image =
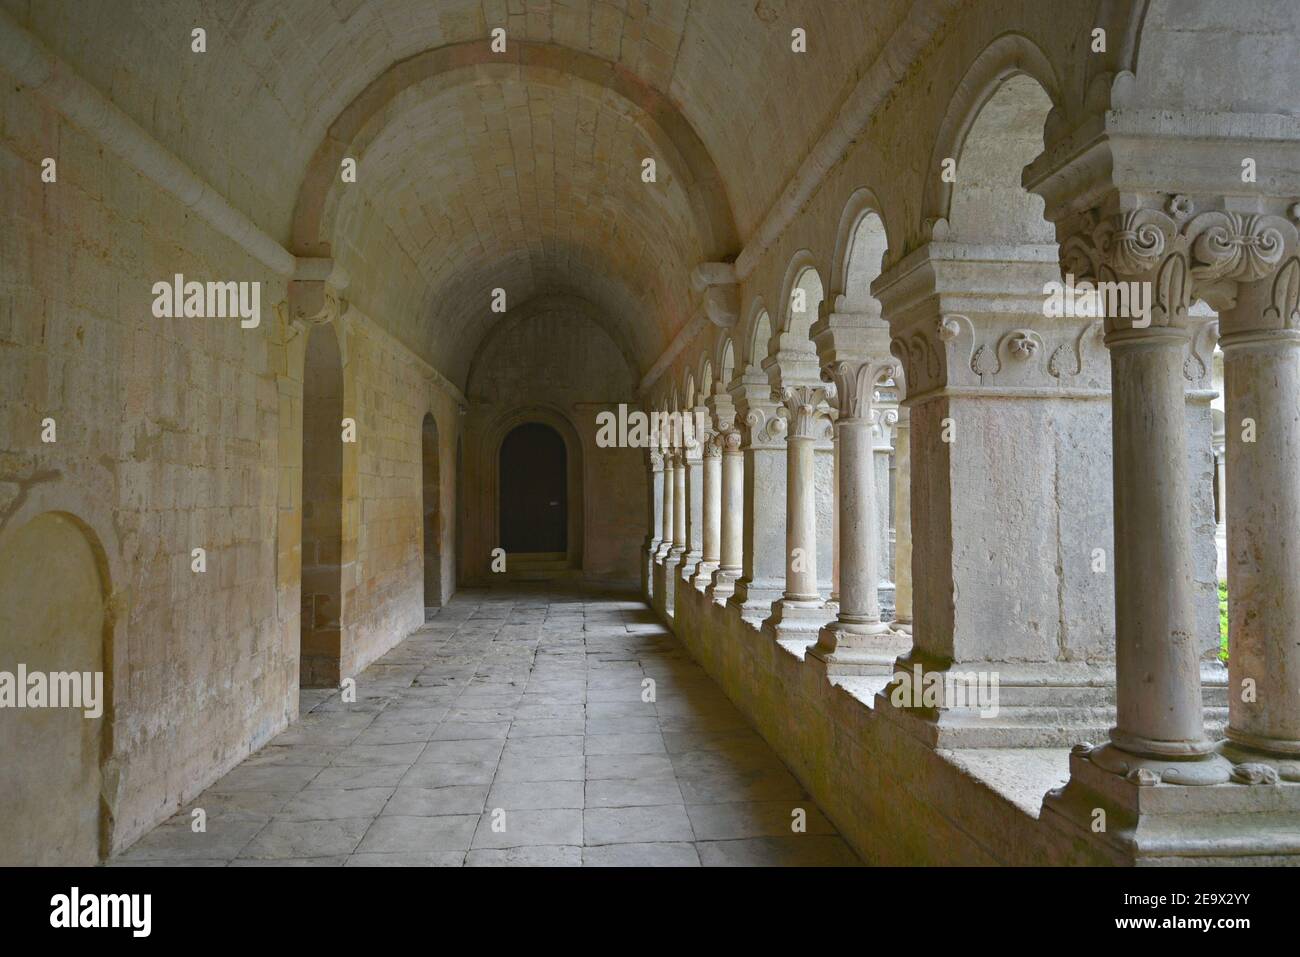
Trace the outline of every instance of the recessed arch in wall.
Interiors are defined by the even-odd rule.
[[[91,528],[70,512],[48,511],[12,519],[0,533],[0,672],[27,704],[34,689],[27,681],[19,683],[18,671],[45,676],[45,707],[14,707],[10,700],[0,716],[0,789],[0,865],[88,866],[107,856],[111,846],[112,813],[105,786],[105,764],[112,758],[112,717],[114,713],[114,620],[109,562],[101,543]],[[59,707],[53,707],[56,683],[61,689]]]

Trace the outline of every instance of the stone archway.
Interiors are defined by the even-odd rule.
[[[86,527],[65,512],[43,512],[0,539],[0,674],[0,698],[5,705],[0,715],[0,778],[0,865],[94,865],[107,851],[108,833],[102,798],[103,762],[110,719],[111,633],[107,574],[100,547]],[[36,708],[31,676],[44,675],[43,705]],[[14,707],[13,695],[22,696],[25,707]]]

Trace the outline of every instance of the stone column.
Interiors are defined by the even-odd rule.
[[[702,557],[703,537],[703,439],[691,426],[685,441],[683,461],[684,493],[682,505],[685,523],[684,538],[684,550],[678,572],[681,580],[690,581]]]
[[[911,494],[910,415],[905,407],[900,407],[895,440],[895,615],[890,627],[899,632],[910,633],[912,625],[912,595]]]
[[[835,394],[832,386],[784,386],[780,393],[787,425],[786,446],[786,480],[785,588],[782,597],[773,603],[770,624],[779,639],[804,638],[811,641],[826,617],[818,587],[817,564],[817,496],[815,460],[817,439],[828,425],[826,412],[821,407],[826,397]]]
[[[664,466],[664,473],[662,481],[662,491],[663,495],[661,513],[662,526],[661,539],[655,559],[661,563],[667,556],[672,547],[673,535],[674,501],[674,467],[673,460],[676,454],[669,448],[665,447],[662,453]]]
[[[873,410],[874,414],[872,472],[873,478],[877,558],[878,586],[882,594],[880,600],[888,608],[892,610],[894,598],[894,583],[890,560],[890,546],[889,533],[890,521],[889,460],[893,453],[892,432],[897,420],[897,409],[881,407]]]
[[[664,473],[663,453],[657,448],[650,448],[648,452],[649,475],[648,490],[648,515],[649,527],[643,549],[642,574],[642,591],[650,598],[653,579],[652,570],[656,552],[662,541],[663,518],[662,520]]]
[[[721,449],[721,530],[719,566],[707,591],[713,600],[724,600],[734,592],[735,583],[743,571],[744,510],[745,506],[744,454],[741,450],[742,433],[733,427],[719,434]]]
[[[711,582],[714,572],[719,568],[722,519],[722,457],[721,436],[711,432],[703,444],[703,528],[702,557],[691,583],[697,588],[703,589]]]
[[[1196,608],[1196,565],[1190,521],[1193,494],[1189,469],[1186,365],[1192,339],[1188,317],[1194,274],[1210,277],[1188,263],[1201,253],[1213,252],[1227,236],[1211,235],[1207,246],[1196,238],[1195,220],[1186,223],[1187,206],[1175,199],[1164,211],[1145,207],[1122,209],[1101,218],[1086,236],[1071,237],[1062,247],[1062,258],[1071,272],[1121,283],[1126,288],[1152,291],[1146,316],[1112,307],[1104,323],[1111,364],[1117,718],[1107,744],[1078,755],[1094,767],[1144,783],[1207,785],[1227,782],[1231,768],[1205,732]]]
[[[785,502],[786,486],[784,436],[787,422],[776,414],[777,404],[772,397],[772,387],[763,373],[749,371],[738,377],[728,388],[736,402],[738,420],[743,423],[743,507],[742,572],[727,603],[745,618],[760,621],[769,616],[772,602],[780,597],[784,583]]]
[[[679,563],[687,548],[687,506],[686,483],[687,472],[686,453],[684,449],[678,449],[673,456],[673,509],[671,558]]]
[[[833,465],[832,492],[833,513],[832,532],[832,578],[829,603],[838,604],[840,583],[840,497],[839,486],[840,464],[840,446],[838,436],[838,420],[832,425]]]
[[[1296,583],[1300,567],[1300,259],[1290,258],[1274,278],[1240,286],[1235,307],[1220,313],[1221,347],[1223,351],[1228,480],[1234,493],[1226,502],[1228,549],[1229,639],[1229,721],[1223,753],[1234,762],[1271,767],[1283,780],[1300,781],[1300,589]]]
[[[839,466],[838,489],[840,592],[837,618],[822,628],[811,654],[827,664],[829,670],[888,673],[898,649],[881,640],[891,632],[881,620],[878,592],[879,541],[877,531],[876,487],[873,473],[872,398],[874,384],[882,372],[895,366],[894,359],[840,359],[826,365],[822,374],[833,382],[839,411],[835,432]]]

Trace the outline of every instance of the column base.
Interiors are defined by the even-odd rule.
[[[759,626],[770,616],[773,603],[782,597],[784,583],[779,581],[765,582],[746,581],[743,576],[735,581],[733,590],[727,601],[728,605],[735,606],[743,619]]]
[[[1186,786],[1207,786],[1226,783],[1232,778],[1233,766],[1207,743],[1211,750],[1184,756],[1137,754],[1121,748],[1112,741],[1089,751],[1087,755],[1091,765],[1116,775],[1142,783],[1163,783]]]
[[[1229,739],[1220,743],[1219,752],[1224,758],[1233,764],[1233,780],[1260,774],[1268,777],[1267,769],[1271,769],[1279,780],[1290,782],[1300,782],[1300,753],[1286,753],[1270,751],[1233,739],[1233,732],[1229,729]]]
[[[719,569],[714,572],[711,581],[706,589],[706,595],[716,603],[726,604],[730,596],[734,593],[736,582],[740,576],[740,570]]]
[[[1059,662],[1034,664],[979,661],[940,663],[923,660],[912,651],[895,661],[892,680],[876,695],[876,711],[928,746],[941,749],[1068,747],[1082,740],[1105,738],[1115,719],[1115,695],[1113,671],[1109,666]]]
[[[800,600],[781,597],[770,605],[771,614],[763,623],[764,630],[772,633],[777,641],[799,643],[806,646],[816,641],[818,633],[832,614],[821,600]]]
[[[825,624],[819,631],[816,643],[807,653],[822,663],[827,675],[889,675],[893,673],[896,660],[910,649],[910,639],[896,632],[884,622],[845,622],[838,619]]]
[[[903,620],[896,618],[888,623],[890,627],[893,631],[911,636],[913,627],[911,619]]]
[[[678,575],[683,581],[690,582],[694,577],[702,561],[702,553],[687,551],[682,556],[678,571]]]
[[[702,560],[698,565],[694,574],[690,579],[690,583],[698,590],[705,591],[712,581],[715,573],[718,569],[718,563],[715,561],[708,561]]]
[[[1106,748],[1078,745],[1070,752],[1070,782],[1044,796],[1040,819],[1047,826],[1067,834],[1092,863],[1132,864],[1295,864],[1300,856],[1300,834],[1293,824],[1300,813],[1300,786],[1265,780],[1183,787],[1138,765],[1125,777],[1095,761]]]

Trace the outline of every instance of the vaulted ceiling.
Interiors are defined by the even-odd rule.
[[[91,4],[78,0],[0,0],[12,15],[262,228],[298,254],[305,253],[295,220],[314,161],[357,153],[358,182],[342,192],[331,186],[320,239],[354,278],[348,297],[458,382],[495,317],[488,308],[491,289],[504,288],[512,309],[539,295],[572,294],[608,312],[613,336],[647,369],[690,315],[688,270],[702,259],[735,256],[907,9],[904,0],[618,0],[249,0],[202,4],[128,0]],[[510,55],[496,65],[485,56],[490,30],[505,26]],[[807,31],[809,53],[793,54],[789,37],[795,26]],[[193,28],[207,29],[207,53],[190,52]],[[641,160],[656,157],[656,183],[643,183]],[[428,52],[449,53],[432,69]],[[355,130],[339,119],[359,114]]]

